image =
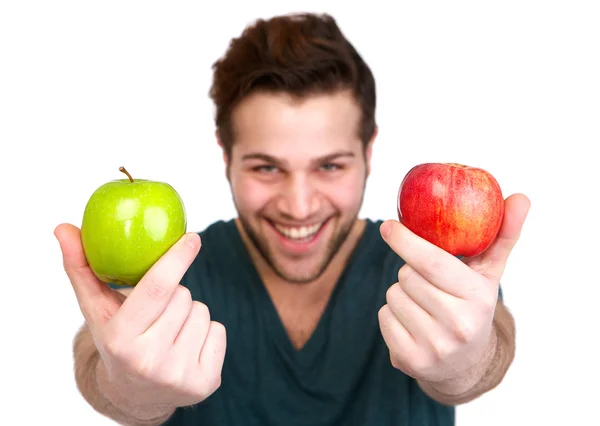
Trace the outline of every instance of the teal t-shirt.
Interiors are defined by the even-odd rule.
[[[454,408],[437,403],[422,392],[415,380],[393,367],[390,362],[389,352],[381,334],[378,321],[378,311],[385,303],[386,290],[397,281],[397,273],[403,262],[380,237],[379,222],[368,220],[366,228],[350,261],[337,286],[313,335],[300,351],[294,348],[256,271],[235,225],[232,220],[216,222],[201,233],[202,249],[184,277],[182,284],[190,289],[194,299],[206,303],[211,313],[211,318],[223,324],[227,331],[227,347],[220,388],[206,400],[192,407],[180,408],[165,425],[172,426],[449,426],[455,423]]]

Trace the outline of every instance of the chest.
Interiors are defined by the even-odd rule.
[[[356,270],[327,297],[310,298],[286,297],[268,292],[241,272],[231,267],[232,275],[221,280],[209,275],[197,277],[187,275],[194,299],[205,302],[210,310],[212,319],[223,324],[227,331],[227,353],[222,369],[222,384],[212,396],[192,409],[178,409],[168,426],[195,426],[199,424],[210,426],[274,426],[278,425],[351,426],[379,425],[384,426],[452,426],[451,408],[435,404],[421,392],[412,379],[393,367],[380,332],[377,312],[385,302],[385,292],[397,271],[396,265],[387,276],[381,268],[369,267]]]
[[[276,330],[267,331],[268,324],[258,330],[229,324],[227,357],[223,366],[221,386],[210,398],[192,410],[179,409],[169,426],[195,426],[199,424],[210,426],[275,426],[279,425],[358,426],[378,425],[385,426],[453,426],[452,408],[439,405],[427,397],[412,380],[391,365],[388,350],[379,335],[376,321],[358,321],[357,317],[351,316],[344,321],[325,316],[327,327],[320,326],[302,350],[293,350]],[[301,327],[290,328],[292,337]],[[297,324],[308,324],[304,320]]]
[[[321,298],[310,302],[290,303],[281,303],[274,302],[274,307],[278,315],[280,321],[292,345],[296,350],[300,350],[307,342],[315,331],[323,315],[327,306],[327,298]]]

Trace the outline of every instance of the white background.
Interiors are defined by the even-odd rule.
[[[353,4],[329,1],[240,1],[202,2],[110,1],[5,1],[0,5],[0,65],[1,281],[4,291],[0,301],[0,424],[31,425],[73,422],[79,425],[108,425],[113,423],[95,413],[78,394],[73,380],[71,341],[82,320],[71,286],[62,269],[62,258],[52,230],[62,221],[80,225],[83,209],[93,190],[106,181],[122,177],[117,168],[123,164],[134,176],[168,181],[180,192],[186,204],[190,230],[200,230],[215,220],[235,215],[214,135],[213,110],[208,95],[212,63],[225,51],[228,41],[256,18],[297,11],[330,11],[373,69],[377,82],[380,135],[375,146],[373,172],[361,216],[396,219],[396,193],[402,176],[415,164],[427,161],[450,161],[485,167],[497,177],[506,195],[520,191],[531,197],[532,207],[521,238],[510,259],[503,281],[506,300],[517,320],[517,357],[501,387],[458,410],[458,425],[593,424],[598,421],[597,409],[599,373],[598,338],[599,275],[598,146],[600,139],[600,15],[597,1],[508,1],[394,2],[370,1]]]

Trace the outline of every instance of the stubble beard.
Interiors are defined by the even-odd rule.
[[[267,241],[259,236],[259,232],[253,228],[249,221],[245,218],[238,206],[234,196],[232,199],[238,215],[239,222],[250,241],[260,255],[278,277],[290,283],[299,284],[309,283],[320,277],[325,271],[335,256],[350,234],[357,218],[364,199],[366,186],[366,179],[365,177],[360,201],[356,210],[347,221],[342,223],[339,229],[327,243],[325,254],[318,268],[311,274],[304,274],[306,275],[288,273],[281,267],[279,267],[276,261],[275,256],[269,248]],[[337,218],[334,215],[331,219]]]

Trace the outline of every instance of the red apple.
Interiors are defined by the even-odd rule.
[[[454,163],[425,163],[413,167],[402,180],[398,195],[398,213],[400,221],[411,231],[455,256],[474,256],[486,250],[497,236],[502,222],[504,211],[504,199],[498,182],[490,173],[483,169]]]

